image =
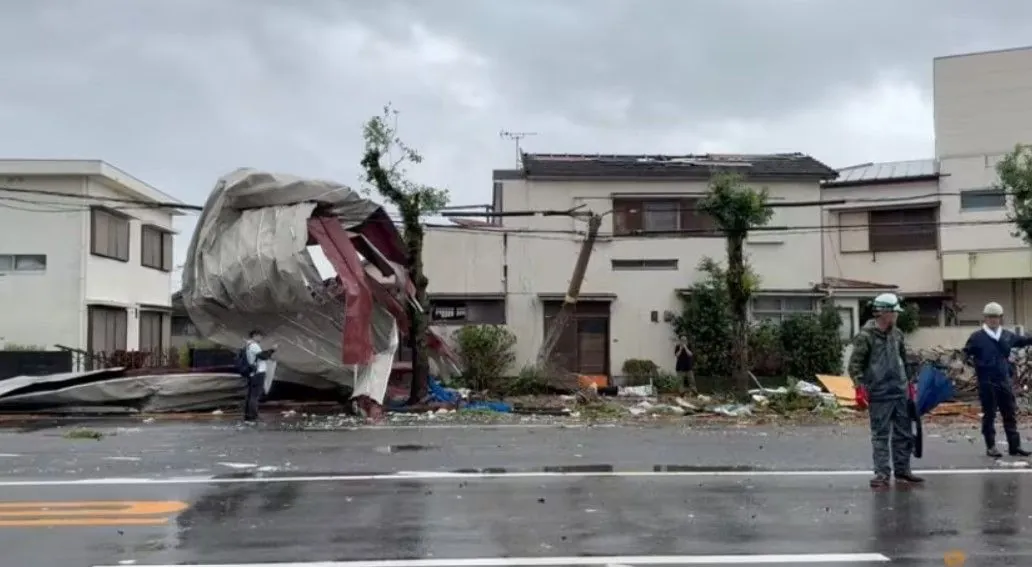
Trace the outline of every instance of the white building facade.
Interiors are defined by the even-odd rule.
[[[504,212],[578,209],[605,215],[582,286],[576,321],[559,342],[560,359],[569,370],[584,374],[620,374],[624,361],[646,358],[672,370],[674,341],[671,318],[680,311],[679,294],[700,279],[699,264],[705,256],[724,262],[727,243],[696,205],[707,191],[711,171],[716,168],[741,172],[753,186],[766,188],[776,209],[769,226],[809,227],[809,230],[755,232],[747,242],[748,261],[761,280],[761,289],[752,306],[755,317],[778,319],[789,313],[814,310],[821,280],[820,181],[834,175],[834,171],[806,155],[791,154],[755,156],[629,156],[525,155],[523,170],[495,171],[494,210]],[[505,323],[518,335],[517,364],[531,363],[543,339],[547,319],[557,312],[567,289],[587,223],[567,215],[546,216],[505,216],[496,225],[429,229],[425,257],[436,324]],[[814,206],[776,208],[778,202],[808,202]]]
[[[157,350],[169,347],[171,290],[173,265],[173,216],[180,213],[172,206],[181,203],[109,164],[93,160],[0,160],[0,302],[3,314],[0,318],[0,348],[31,345],[53,349],[57,345],[93,352]]]
[[[995,165],[1018,144],[1032,144],[1032,110],[1026,102],[1032,97],[1032,47],[936,58],[934,62],[934,95],[935,157],[917,161],[859,165],[841,170],[838,179],[825,183],[824,199],[847,199],[850,204],[825,207],[824,221],[829,227],[824,262],[827,275],[886,284],[920,306],[922,327],[913,339],[920,346],[960,346],[980,320],[982,305],[993,300],[1003,305],[1010,325],[1032,325],[1032,247],[1012,234],[1013,225],[1007,221],[1008,197],[997,187]]]

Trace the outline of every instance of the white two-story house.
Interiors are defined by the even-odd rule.
[[[788,313],[813,311],[823,275],[821,261],[820,206],[776,208],[778,203],[816,202],[820,197],[820,181],[835,176],[834,170],[803,154],[686,156],[525,154],[522,169],[494,171],[494,210],[499,212],[580,210],[603,214],[603,222],[581,290],[576,322],[559,341],[560,357],[571,371],[587,374],[618,374],[625,359],[645,358],[672,369],[674,339],[670,320],[680,309],[679,294],[701,278],[697,268],[704,256],[725,261],[726,241],[709,218],[697,209],[714,168],[739,172],[753,186],[767,188],[775,211],[770,227],[808,227],[812,230],[758,231],[751,234],[747,243],[748,260],[762,283],[752,305],[753,317],[779,319]],[[465,226],[429,229],[424,253],[436,324],[505,323],[517,334],[517,364],[532,362],[544,336],[546,321],[558,311],[567,288],[586,228],[585,220],[565,215],[499,217],[493,225],[466,222]]]
[[[996,163],[1017,144],[1032,144],[1032,47],[936,58],[933,63],[934,91],[935,157],[923,160],[866,164],[842,169],[838,178],[824,183],[823,197],[827,200],[846,199],[848,204],[825,206],[824,222],[826,226],[825,271],[830,276],[873,283],[883,289],[891,288],[919,306],[921,328],[914,338],[919,346],[960,346],[980,320],[982,306],[992,300],[1004,306],[1008,323],[1027,326],[1032,322],[1032,247],[1012,234],[1013,225],[1007,221],[1008,197],[997,187]]]
[[[57,345],[93,352],[128,350],[157,350],[169,347],[171,280],[173,265],[173,217],[180,213],[173,207],[180,202],[105,162],[93,160],[0,160],[0,349],[7,345],[33,345],[52,349]]]

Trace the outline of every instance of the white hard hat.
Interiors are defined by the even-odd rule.
[[[903,312],[899,299],[894,293],[883,293],[874,298],[874,299],[871,305],[873,311],[888,311]]]
[[[999,303],[995,302],[990,302],[985,305],[983,312],[983,316],[1003,316],[1004,312],[1003,308]]]

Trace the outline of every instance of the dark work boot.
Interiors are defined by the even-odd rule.
[[[991,458],[998,459],[1002,458],[1003,454],[994,446],[992,446],[986,449],[986,455]]]
[[[1026,457],[1032,456],[1032,452],[1023,449],[1019,447],[1017,448],[1010,449],[1009,453],[1011,456]]]
[[[882,474],[878,474],[870,480],[870,487],[874,489],[885,488],[889,486],[889,476]]]
[[[897,472],[895,475],[897,482],[912,484],[919,484],[924,483],[924,478],[916,476],[910,471],[901,473]]]

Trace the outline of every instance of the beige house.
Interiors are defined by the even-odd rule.
[[[825,200],[847,200],[847,204],[825,207],[824,224],[829,227],[823,259],[827,276],[892,284],[907,299],[920,305],[922,327],[913,340],[923,346],[959,346],[979,321],[981,306],[992,300],[1004,305],[1009,323],[1024,326],[1032,322],[1032,248],[1011,234],[1013,227],[1007,220],[1007,196],[993,187],[996,182],[995,164],[1018,143],[1032,143],[1032,114],[1027,103],[1032,94],[1032,47],[938,58],[934,60],[935,159],[862,165],[841,169],[839,177],[824,184]]]
[[[497,212],[585,209],[605,215],[582,289],[576,322],[560,342],[561,357],[570,370],[588,374],[619,374],[625,359],[647,358],[672,369],[674,340],[669,320],[680,310],[678,291],[689,287],[700,277],[697,268],[703,257],[725,259],[725,241],[709,218],[696,209],[714,168],[739,170],[752,184],[768,188],[773,205],[820,200],[820,181],[835,176],[834,170],[803,154],[674,156],[525,155],[522,170],[502,170],[494,172],[494,207]],[[531,362],[543,338],[546,319],[556,313],[565,294],[586,226],[583,220],[562,216],[503,216],[492,225],[476,224],[428,230],[426,259],[435,322],[440,325],[471,323],[507,323],[519,337],[518,363]],[[755,232],[746,244],[750,263],[761,278],[762,289],[751,306],[755,317],[777,319],[791,313],[812,311],[821,293],[814,288],[822,283],[822,236],[819,230]],[[817,206],[776,208],[771,226],[819,226],[822,210]]]

